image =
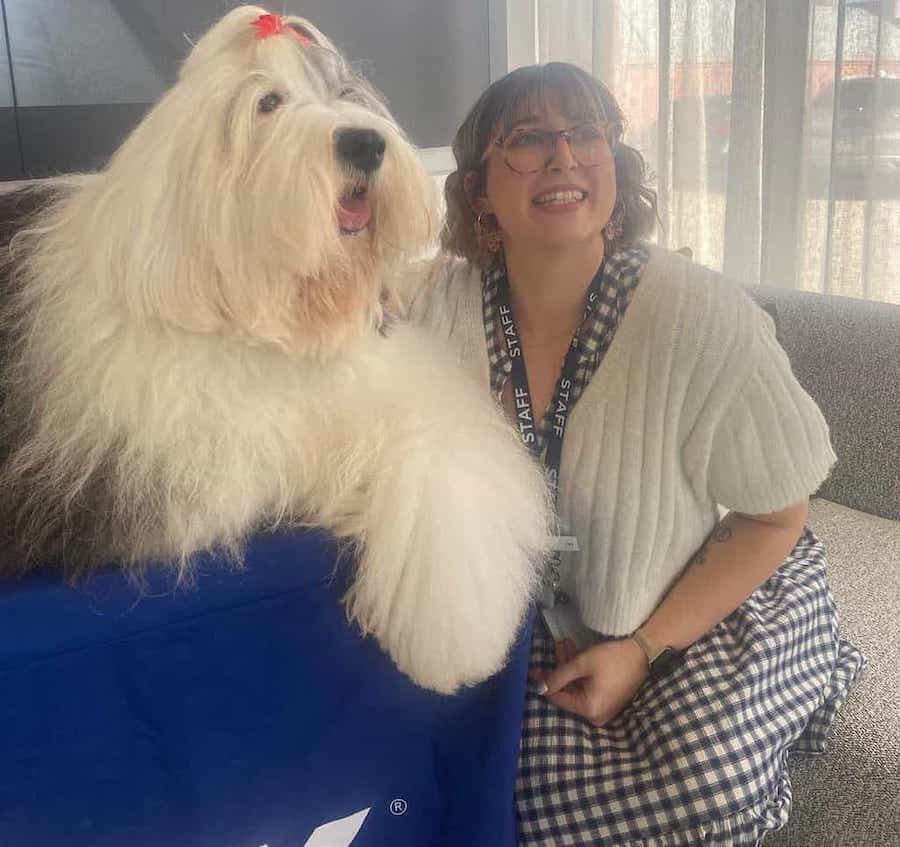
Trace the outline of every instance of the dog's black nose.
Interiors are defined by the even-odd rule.
[[[344,161],[367,174],[371,173],[379,167],[382,161],[385,148],[385,140],[379,133],[371,129],[356,128],[340,129],[336,135],[336,147],[338,156]]]

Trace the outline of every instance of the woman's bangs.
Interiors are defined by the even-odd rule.
[[[565,118],[573,123],[614,122],[614,118],[607,115],[599,88],[593,80],[577,72],[575,68],[557,63],[552,63],[535,69],[541,72],[517,79],[507,94],[494,125],[502,135],[508,134],[517,123],[530,118],[540,118],[545,115],[551,106],[557,107]]]

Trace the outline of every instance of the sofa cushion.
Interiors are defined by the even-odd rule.
[[[792,757],[790,770],[794,791],[794,806],[787,826],[765,843],[786,847],[822,847],[829,844],[850,847],[897,844],[900,831],[900,676],[897,615],[900,608],[900,524],[817,498],[810,505],[809,525],[826,545],[830,582],[840,616],[842,635],[854,643],[868,658],[868,666],[857,681],[837,717],[827,750],[823,755]]]

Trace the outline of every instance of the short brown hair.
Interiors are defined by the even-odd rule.
[[[477,267],[484,268],[492,263],[494,257],[475,236],[472,199],[484,192],[486,181],[486,164],[482,159],[498,128],[505,135],[530,105],[544,106],[549,92],[559,98],[562,113],[579,119],[605,121],[610,127],[610,143],[614,155],[618,202],[623,212],[622,235],[606,247],[611,253],[653,232],[657,216],[657,193],[648,185],[646,164],[638,151],[622,142],[625,120],[621,108],[607,87],[575,65],[559,62],[518,68],[493,83],[480,97],[456,133],[452,147],[457,167],[447,178],[444,188],[447,210],[442,239],[444,249],[468,260]],[[473,171],[477,176],[467,190],[465,176]]]

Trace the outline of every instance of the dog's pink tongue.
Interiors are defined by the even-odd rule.
[[[368,224],[371,218],[371,209],[366,196],[352,197],[345,197],[340,200],[337,211],[339,226],[343,231],[354,232],[364,229]]]

